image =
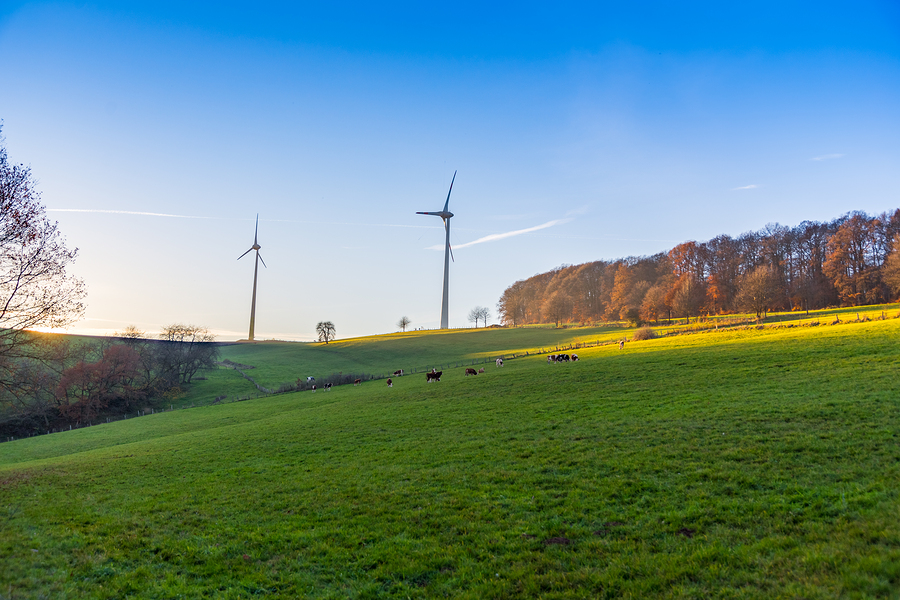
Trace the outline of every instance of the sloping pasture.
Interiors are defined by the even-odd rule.
[[[401,368],[407,373],[468,364],[480,366],[500,356],[512,357],[576,345],[610,344],[633,335],[636,329],[621,322],[601,326],[555,328],[548,326],[530,326],[518,328],[416,331],[338,340],[328,344],[281,342],[272,341],[222,345],[220,358],[251,367],[243,372],[266,389],[274,391],[312,375],[320,381],[336,373],[359,375],[385,376]],[[208,403],[224,395],[230,399],[255,397],[261,394],[255,385],[230,368],[223,368],[205,374],[190,386],[183,397],[172,402],[177,406]],[[869,320],[900,317],[900,307],[893,305],[825,309],[809,312],[769,313],[766,326],[807,326],[812,323],[827,325],[837,320],[845,323],[857,319]],[[704,318],[687,324],[680,320],[653,328],[662,336],[738,326],[745,327],[753,319],[747,315],[725,315]]]
[[[578,363],[549,365],[543,356],[524,357],[467,378],[462,368],[445,370],[443,382],[426,384],[422,375],[397,378],[391,390],[382,381],[158,414],[97,427],[0,444],[0,598],[243,598],[258,595],[274,598],[395,598],[895,597],[900,586],[900,319],[833,326],[719,332],[584,349]]]
[[[222,345],[220,359],[251,367],[243,371],[256,382],[271,391],[312,375],[320,380],[337,373],[380,376],[402,369],[407,373],[474,363],[480,366],[500,356],[509,356],[574,344],[611,342],[626,336],[631,330],[615,325],[610,326],[569,328],[531,327],[511,329],[478,329],[417,331],[339,340],[328,343],[259,342]],[[217,396],[244,397],[257,395],[258,390],[237,372],[229,368],[223,368],[203,375],[208,379],[199,381],[189,389],[181,404],[206,403]]]

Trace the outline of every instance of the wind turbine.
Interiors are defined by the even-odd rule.
[[[256,227],[254,235],[254,242],[250,249],[249,249],[237,259],[239,260],[252,251],[256,250],[256,257],[254,273],[252,299],[248,341],[254,341],[255,315],[258,265],[261,260],[265,268],[268,268],[259,253],[261,247],[258,243],[258,213],[256,220]]]
[[[438,212],[418,212],[415,214],[420,214],[438,216],[442,218],[446,232],[446,241],[444,267],[443,290],[441,321],[441,329],[448,329],[448,298],[449,276],[449,263],[452,256],[452,250],[450,244],[450,220],[454,215],[448,209],[450,195],[452,191],[452,187],[457,171],[455,171],[450,186],[443,210]]]

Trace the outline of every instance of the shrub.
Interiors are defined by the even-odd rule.
[[[636,330],[632,338],[632,341],[640,341],[654,339],[658,336],[652,328],[646,326]]]

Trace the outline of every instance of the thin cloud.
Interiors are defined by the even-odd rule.
[[[758,186],[755,184],[750,184],[750,185],[733,188],[732,187],[732,191],[743,190],[752,189],[756,189]]]
[[[495,241],[536,231],[549,228],[557,225],[567,223],[573,219],[567,218],[550,221],[546,223],[529,228],[502,233],[489,235],[464,244],[453,246],[457,249],[459,249],[483,243]],[[443,250],[445,245],[434,245],[425,249],[439,250]]]
[[[589,205],[582,205],[584,206],[567,211],[565,214],[566,217],[575,216],[586,215],[589,211]]]
[[[810,160],[815,161],[819,161],[835,159],[840,158],[845,156],[845,154],[833,153],[832,154],[828,154],[816,157],[811,158]]]

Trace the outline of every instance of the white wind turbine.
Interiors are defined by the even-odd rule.
[[[449,277],[449,263],[452,256],[452,250],[450,244],[450,220],[454,215],[448,210],[449,200],[455,178],[457,172],[455,170],[454,174],[443,210],[438,212],[418,212],[415,214],[421,214],[439,216],[442,218],[446,232],[446,241],[444,267],[443,290],[441,320],[441,329],[448,329],[448,299]]]
[[[254,242],[250,249],[249,249],[237,259],[239,260],[252,251],[256,250],[256,258],[254,272],[250,321],[248,341],[254,341],[255,315],[258,265],[260,260],[267,269],[267,266],[258,251],[262,248],[258,243],[258,214],[256,220],[256,227],[254,235]]]

